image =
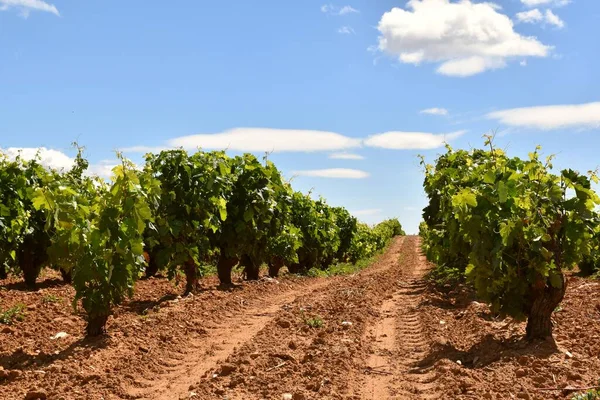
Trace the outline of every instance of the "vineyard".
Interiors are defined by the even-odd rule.
[[[424,189],[428,199],[418,236],[406,236],[398,219],[390,219],[373,226],[362,223],[347,210],[295,190],[271,161],[246,154],[232,157],[223,152],[171,150],[147,154],[143,166],[120,157],[109,181],[89,174],[83,149],[79,147],[73,168],[62,172],[44,167],[38,159],[0,157],[0,397],[10,399],[320,399],[450,398],[471,399],[594,399],[600,364],[600,285],[594,278],[600,264],[600,199],[591,187],[598,179],[569,169],[553,174],[553,157],[543,159],[538,148],[525,159],[508,156],[487,137],[484,149],[445,151],[432,166],[421,160],[425,171]]]

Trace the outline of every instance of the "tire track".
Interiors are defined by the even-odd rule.
[[[413,246],[404,252],[402,265],[408,267],[403,272],[398,291],[390,298],[384,301],[379,310],[381,318],[367,329],[367,338],[372,341],[371,354],[366,362],[367,379],[361,397],[365,399],[435,399],[440,398],[436,391],[437,373],[418,367],[418,363],[429,354],[430,345],[420,318],[418,306],[420,302],[420,295],[425,287],[422,277],[427,270],[427,264],[420,254],[420,239],[412,241]]]
[[[259,304],[248,309],[242,314],[226,320],[216,328],[211,330],[208,336],[193,339],[187,346],[190,350],[170,360],[155,360],[156,365],[160,368],[160,373],[138,378],[128,390],[129,396],[139,399],[166,400],[189,398],[191,387],[198,382],[206,380],[217,369],[218,365],[224,361],[244,344],[249,342],[291,304],[301,298],[312,298],[321,297],[328,287],[349,278],[341,276],[316,281],[307,286],[264,299],[264,304]],[[379,263],[358,273],[361,279],[370,279],[385,270],[389,269],[389,264]],[[396,249],[403,243],[403,238],[398,238],[394,245]]]

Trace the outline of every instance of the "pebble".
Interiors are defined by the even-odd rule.
[[[69,336],[69,334],[65,332],[58,332],[58,333],[50,338],[51,340],[55,340],[65,338]]]
[[[227,363],[221,366],[219,375],[220,374],[222,376],[227,376],[231,374],[233,372],[237,370],[237,366],[233,364]]]
[[[293,400],[293,395],[290,393],[284,393],[282,396],[282,400]]]
[[[46,400],[47,398],[47,394],[45,391],[41,390],[33,390],[35,391],[30,391],[26,394],[25,399],[26,400]]]
[[[348,328],[352,327],[353,323],[349,321],[344,321],[343,320],[342,325],[345,329],[350,329]]]
[[[278,326],[279,326],[285,329],[289,328],[291,325],[289,321],[285,320],[280,320],[277,322]]]
[[[526,370],[522,368],[518,368],[515,373],[517,378],[523,377],[528,375],[526,374],[528,374]]]

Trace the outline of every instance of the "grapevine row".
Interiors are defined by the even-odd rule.
[[[591,180],[598,180],[593,173],[590,178],[570,169],[563,170],[558,174],[552,174],[552,156],[542,161],[538,148],[525,159],[510,157],[502,150],[493,147],[492,136],[486,138],[486,149],[454,150],[448,146],[446,154],[441,155],[432,166],[424,163],[426,174],[424,188],[430,202],[424,211],[424,221],[421,225],[421,234],[428,259],[437,265],[436,271],[446,276],[465,276],[475,287],[478,297],[490,303],[493,311],[520,319],[527,319],[527,335],[529,339],[549,337],[552,331],[551,315],[564,297],[567,282],[564,273],[578,265],[590,271],[598,266],[599,224],[595,209],[600,199],[591,187]]]
[[[110,182],[86,174],[88,164],[80,148],[73,168],[66,172],[44,168],[38,160],[13,159],[0,155],[0,273],[4,278],[8,270],[22,274],[27,285],[33,288],[42,267],[49,266],[59,270],[75,289],[74,305],[81,304],[87,316],[87,333],[94,336],[103,333],[112,308],[133,294],[136,280],[145,273],[147,277],[163,271],[172,280],[184,274],[187,293],[195,291],[205,266],[216,266],[221,284],[230,286],[232,270],[237,264],[243,268],[246,279],[258,279],[260,266],[267,263],[270,276],[276,276],[284,265],[293,273],[305,273],[313,268],[326,269],[336,262],[354,262],[372,255],[384,247],[391,237],[404,234],[398,220],[385,221],[373,228],[360,223],[343,207],[331,207],[322,199],[314,200],[308,195],[294,191],[272,162],[265,159],[264,164],[251,154],[231,157],[220,151],[188,153],[183,150],[172,150],[146,155],[144,167],[139,168],[119,155],[120,165],[114,168]]]

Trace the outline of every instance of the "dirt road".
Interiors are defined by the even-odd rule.
[[[357,274],[330,278],[301,278],[292,276],[244,283],[232,291],[218,291],[216,278],[203,279],[205,290],[195,296],[179,298],[182,289],[161,278],[138,282],[135,298],[118,308],[107,326],[111,336],[94,340],[84,339],[84,320],[71,309],[72,288],[48,277],[39,292],[20,291],[12,282],[2,282],[0,300],[5,309],[21,303],[25,305],[25,319],[17,325],[5,327],[0,331],[0,399],[23,399],[33,392],[43,393],[47,399],[148,399],[152,400],[201,399],[257,400],[366,399],[570,399],[577,388],[594,385],[600,365],[600,338],[597,329],[582,329],[600,325],[600,284],[571,277],[563,309],[555,313],[555,343],[526,343],[521,340],[524,324],[509,324],[496,318],[485,305],[475,301],[471,293],[460,286],[444,294],[425,284],[423,277],[429,267],[420,251],[420,238],[411,236],[396,238],[375,263]],[[67,334],[59,339],[53,338],[59,331]]]

